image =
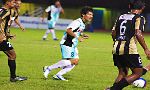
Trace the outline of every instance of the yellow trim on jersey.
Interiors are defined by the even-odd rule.
[[[134,37],[132,37],[130,41],[129,48],[129,54],[138,54],[136,42],[136,38]]]
[[[121,44],[119,50],[119,55],[125,54],[124,53],[124,49],[126,41],[121,41]]]
[[[141,18],[137,18],[135,24],[135,29],[140,29],[140,24]]]
[[[119,42],[120,41],[115,41],[113,48],[113,49],[112,53],[115,54],[116,53],[116,49]]]

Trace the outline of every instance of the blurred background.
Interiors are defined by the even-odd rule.
[[[63,8],[64,8],[65,12],[65,14],[60,16],[61,19],[64,20],[70,20],[70,21],[79,17],[80,17],[80,9],[84,6],[89,6],[93,7],[94,11],[94,18],[92,23],[90,24],[92,25],[88,25],[86,30],[91,32],[98,31],[110,31],[114,23],[116,18],[120,15],[120,13],[129,11],[128,6],[128,2],[129,4],[130,0],[60,0]],[[22,4],[20,10],[20,15],[22,16],[26,16],[34,18],[35,17],[34,22],[33,20],[32,23],[36,24],[39,25],[34,27],[36,28],[44,29],[48,26],[46,26],[46,22],[44,23],[43,23],[39,21],[43,13],[47,6],[51,5],[56,0],[22,0]],[[150,32],[150,0],[145,0],[146,6],[146,7],[143,13],[143,16],[145,16],[147,22],[146,23],[145,31],[148,32]],[[27,26],[29,26],[27,23],[31,23],[31,22],[32,21],[23,21],[27,19],[25,18],[23,19],[21,19],[21,23],[25,23],[28,25],[24,25]],[[56,25],[60,25],[59,27],[63,26],[67,26],[69,22],[67,23],[60,23]],[[0,0],[1,4],[0,4],[2,7],[2,0]],[[42,26],[43,24],[45,26]],[[28,27],[31,28],[33,27]],[[60,29],[62,28],[57,28]],[[40,25],[41,23],[42,25]],[[64,27],[63,29],[65,29]],[[37,19],[39,20],[36,20]]]

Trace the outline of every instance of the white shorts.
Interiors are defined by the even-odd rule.
[[[71,47],[64,45],[60,45],[61,49],[62,57],[64,59],[77,58],[79,58],[78,54],[78,50],[77,47]]]
[[[50,20],[48,22],[48,28],[51,29],[55,27],[56,21]]]

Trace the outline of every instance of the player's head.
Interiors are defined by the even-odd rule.
[[[129,4],[129,9],[130,7],[131,11],[135,11],[135,10],[139,12],[139,13],[143,13],[141,12],[143,11],[145,7],[145,3],[140,0],[135,0]]]
[[[7,6],[9,8],[13,8],[15,5],[15,0],[4,0],[3,2],[5,6]]]
[[[21,0],[15,0],[15,8],[19,9],[21,5],[22,1],[21,3]]]
[[[84,21],[84,22],[88,22],[92,21],[93,17],[93,9],[91,7],[85,6],[87,7],[82,8],[80,12],[81,16]]]
[[[56,8],[57,7],[61,7],[61,4],[59,0],[56,0],[55,3]]]

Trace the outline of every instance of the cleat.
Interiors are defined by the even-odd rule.
[[[61,75],[54,75],[53,78],[57,80],[67,81],[69,80],[67,80]]]
[[[47,38],[43,38],[44,42],[46,39]]]
[[[44,66],[43,69],[43,74],[46,80],[48,78],[48,74],[49,74],[51,70],[47,67],[49,66]]]
[[[27,77],[23,77],[17,76],[14,78],[10,78],[11,83],[12,82],[21,81],[27,80]]]
[[[60,39],[55,38],[52,40],[57,41]]]

